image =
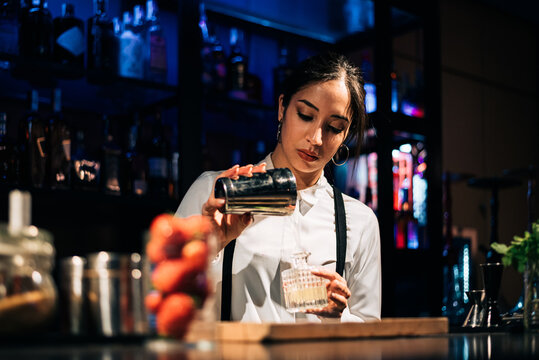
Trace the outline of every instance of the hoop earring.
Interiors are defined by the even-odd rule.
[[[282,126],[282,119],[281,121],[277,121],[279,122],[277,131],[277,135],[276,138],[279,143],[280,139],[280,138]]]
[[[347,161],[349,157],[349,149],[347,145],[343,144],[342,144],[339,149],[339,151],[342,147],[346,148],[347,154],[346,159],[341,163],[337,163],[334,158],[335,156],[331,158],[331,159],[335,166],[340,166],[344,165]]]

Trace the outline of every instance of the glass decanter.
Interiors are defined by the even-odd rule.
[[[302,251],[295,253],[291,256],[292,260],[292,268],[282,271],[281,275],[283,292],[284,296],[286,309],[290,312],[294,313],[311,309],[321,308],[328,305],[327,296],[327,287],[326,289],[327,280],[311,273],[313,266],[308,265],[307,260],[310,253]]]

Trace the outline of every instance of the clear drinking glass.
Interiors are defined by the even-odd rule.
[[[285,270],[281,273],[282,283],[286,309],[290,312],[294,313],[310,309],[314,309],[324,307],[328,305],[327,296],[327,290],[326,285],[328,281],[311,273],[313,266],[308,265],[307,260],[310,253],[306,252],[299,252],[292,255],[292,268]]]

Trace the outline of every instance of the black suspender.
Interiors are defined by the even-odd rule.
[[[221,321],[230,321],[231,305],[232,276],[232,269],[233,257],[235,246],[236,240],[232,240],[224,249],[224,255],[222,271],[222,282],[221,305]]]
[[[347,233],[346,216],[344,204],[342,194],[339,189],[335,186],[333,186],[334,194],[335,221],[336,231],[336,256],[337,254],[336,263],[336,271],[339,275],[343,276],[346,253],[347,237]]]
[[[338,188],[333,185],[334,195],[335,218],[336,234],[336,252],[337,256],[336,263],[336,272],[343,276],[346,252],[346,241],[347,237],[346,216],[342,194]],[[221,321],[230,321],[231,307],[232,275],[232,269],[233,257],[236,240],[233,240],[225,247],[222,271],[221,313]]]

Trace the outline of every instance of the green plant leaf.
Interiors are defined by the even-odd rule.
[[[491,247],[498,253],[504,255],[508,252],[509,248],[507,245],[495,242],[491,244]]]

